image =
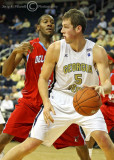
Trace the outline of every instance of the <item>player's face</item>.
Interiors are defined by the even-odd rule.
[[[44,35],[49,36],[53,36],[54,32],[54,30],[55,26],[53,17],[49,16],[46,16],[42,17],[40,24],[39,26],[38,24],[38,28],[39,32],[40,32]]]
[[[62,28],[61,33],[62,33],[64,38],[66,41],[66,43],[72,43],[73,41],[76,37],[76,30],[74,29],[72,24],[71,23],[70,19],[66,19],[64,20],[63,20],[62,24]]]

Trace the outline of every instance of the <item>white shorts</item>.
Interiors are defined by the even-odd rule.
[[[0,113],[0,124],[4,124],[5,122],[5,121],[2,115],[1,110]]]
[[[35,120],[31,131],[31,135],[29,135],[33,138],[35,138],[43,141],[43,144],[47,146],[51,146],[62,133],[73,123],[75,123],[82,127],[86,135],[86,140],[89,140],[91,133],[92,132],[96,130],[99,130],[107,132],[107,129],[105,121],[103,116],[100,110],[95,114],[91,116],[83,116],[77,113],[74,108],[73,105],[69,106],[61,105],[62,106],[57,105],[53,100],[54,99],[50,99],[52,105],[53,105],[56,115],[53,115],[51,111],[51,116],[53,117],[54,121],[54,123],[50,123],[50,126],[47,125],[44,120],[43,113],[43,107],[41,110],[38,114]],[[69,113],[69,108],[70,106],[70,111]]]

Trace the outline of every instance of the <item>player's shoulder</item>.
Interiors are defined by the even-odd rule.
[[[49,47],[49,49],[51,49],[55,51],[59,51],[60,49],[60,40],[57,41],[52,43]]]
[[[29,41],[32,46],[34,43],[38,43],[39,42],[39,38],[35,38],[35,39]]]
[[[96,62],[96,60],[99,61],[97,60],[102,61],[103,60],[104,61],[107,57],[107,53],[105,49],[103,47],[96,44],[95,44],[93,48],[93,57]]]

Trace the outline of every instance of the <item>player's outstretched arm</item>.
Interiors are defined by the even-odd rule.
[[[111,91],[112,87],[110,79],[110,72],[108,62],[107,54],[104,48],[100,46],[96,45],[95,45],[93,49],[93,59],[94,63],[96,63],[100,78],[101,86],[96,86],[95,88],[99,93],[103,95],[105,94],[109,94]]]
[[[53,118],[51,117],[50,112],[50,111],[54,112],[52,113],[55,114],[53,107],[50,102],[48,96],[48,81],[54,68],[56,63],[57,63],[59,55],[60,49],[60,42],[56,42],[52,44],[51,44],[47,51],[46,56],[42,69],[38,83],[38,85],[39,91],[43,101],[44,106],[43,115],[44,113],[44,118],[47,124],[49,125],[49,121],[54,122]]]
[[[13,50],[11,54],[8,58],[4,63],[2,70],[2,75],[6,77],[10,76],[10,75],[14,70],[19,63],[22,59],[25,54],[26,57],[28,50],[32,51],[33,48],[29,42],[24,42],[22,43],[17,47]]]

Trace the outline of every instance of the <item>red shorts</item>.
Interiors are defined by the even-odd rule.
[[[83,146],[85,144],[83,134],[82,136],[81,131],[78,125],[74,124],[73,123],[70,127],[69,125],[69,129],[68,127],[67,130],[55,141],[53,145],[54,145],[55,148],[58,149],[64,148],[70,146]]]
[[[14,136],[14,140],[16,140],[20,142],[24,141],[29,135],[29,133],[32,127],[32,125],[37,114],[41,108],[42,107],[37,107],[37,112],[36,110],[29,107],[30,106],[26,104],[22,101],[18,101],[20,102],[15,106],[15,109],[12,113],[8,120],[4,130],[3,129],[3,133],[6,133]],[[84,140],[81,135],[80,130],[78,125],[74,124],[73,124],[61,135],[62,136],[58,138],[54,144],[54,147],[58,149],[63,148],[70,146],[80,146],[84,145]]]
[[[100,108],[102,112],[107,126],[108,132],[110,132],[110,131],[114,126],[114,106],[108,106],[103,104]]]
[[[32,127],[32,125],[37,114],[41,108],[42,107],[37,107],[33,108],[26,104],[21,100],[15,107],[15,109],[11,114],[11,115],[8,120],[4,130],[3,129],[3,133],[6,133],[14,136],[14,139],[20,142],[21,142],[26,139],[29,135],[29,133]]]

